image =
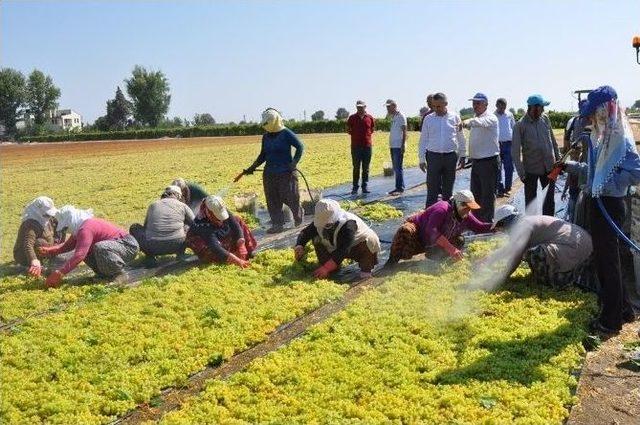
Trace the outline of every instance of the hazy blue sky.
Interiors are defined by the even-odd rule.
[[[0,0],[0,65],[16,68],[26,73],[36,67],[51,75],[62,91],[60,106],[77,110],[90,121],[105,113],[105,103],[137,64],[164,71],[171,84],[172,100],[169,116],[192,117],[195,112],[209,112],[219,121],[255,119],[266,106],[278,107],[288,117],[300,118],[306,108],[308,118],[318,108],[332,116],[340,105],[353,111],[356,98],[366,100],[373,115],[382,116],[384,99],[395,98],[403,111],[414,116],[429,92],[444,91],[455,109],[468,106],[467,99],[477,91],[484,91],[492,100],[503,95],[513,107],[522,107],[528,94],[539,91],[552,101],[550,108],[562,110],[576,108],[570,91],[608,83],[617,89],[625,106],[640,98],[640,69],[631,46],[632,35],[640,33],[640,1],[371,1],[32,1]]]

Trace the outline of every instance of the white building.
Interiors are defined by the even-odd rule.
[[[82,116],[70,109],[53,110],[49,112],[46,124],[47,129],[51,131],[66,131],[80,129],[83,127]],[[34,118],[32,113],[25,112],[21,120],[20,119],[16,124],[17,129],[23,129],[32,124]]]
[[[50,114],[50,120],[52,125],[66,131],[76,129],[82,129],[82,116],[70,109],[63,109],[61,110],[57,110]]]

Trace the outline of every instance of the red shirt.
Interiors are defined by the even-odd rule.
[[[362,118],[356,113],[348,117],[347,121],[348,131],[351,136],[351,147],[368,147],[372,146],[372,141],[371,136],[375,128],[375,121],[373,117],[366,112]]]

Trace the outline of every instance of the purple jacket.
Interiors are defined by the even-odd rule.
[[[432,246],[442,234],[450,241],[458,236],[465,230],[470,230],[476,233],[487,233],[492,231],[491,227],[492,223],[485,223],[479,220],[470,212],[465,219],[458,221],[455,217],[453,205],[450,202],[442,200],[435,203],[425,210],[409,217],[407,221],[414,223],[418,228],[419,234],[421,241],[425,246]]]

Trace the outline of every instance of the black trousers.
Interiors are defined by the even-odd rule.
[[[620,330],[623,323],[623,316],[632,310],[622,281],[620,254],[620,243],[617,235],[607,222],[597,204],[595,197],[591,202],[591,230],[594,252],[594,257],[597,273],[601,288],[599,298],[601,309],[599,321],[602,325],[613,330]],[[625,217],[625,208],[624,197],[601,197],[603,203],[606,210],[618,227],[622,228],[622,223]]]
[[[275,174],[263,174],[263,186],[269,214],[273,226],[282,226],[285,221],[283,210],[283,205],[287,205],[292,212],[296,223],[301,223],[303,216],[303,211],[300,204],[299,187],[297,176],[295,172],[287,172]]]
[[[369,172],[372,155],[372,147],[358,146],[352,146],[351,148],[353,171],[353,189],[358,189],[360,180],[360,168],[362,168],[362,188],[366,190],[369,179]]]
[[[438,201],[438,195],[442,195],[442,200],[448,200],[451,198],[455,180],[455,176],[458,157],[455,152],[441,153],[427,151],[425,156],[427,167],[426,177],[427,191],[426,208]]]
[[[550,186],[543,201],[542,214],[551,216],[555,216],[555,181],[549,179],[545,173],[545,175],[541,175],[526,173],[524,185],[525,191],[525,203],[527,206],[537,197],[537,186],[539,181],[543,189],[548,185]]]
[[[470,189],[473,194],[476,201],[481,207],[478,211],[474,211],[474,215],[481,220],[485,222],[489,222],[493,219],[495,207],[495,199],[498,173],[500,172],[500,160],[498,155],[480,159],[473,159],[472,163]]]

